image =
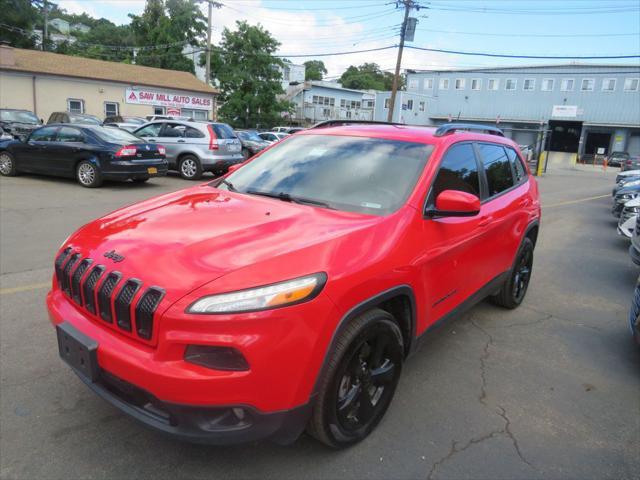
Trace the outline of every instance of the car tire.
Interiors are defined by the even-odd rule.
[[[86,160],[79,163],[76,168],[76,178],[80,185],[87,188],[96,188],[101,186],[103,182],[101,173],[98,167],[92,162]]]
[[[0,153],[0,174],[4,176],[16,176],[17,174],[16,166],[15,161],[12,155],[9,152],[5,151]]]
[[[189,180],[199,180],[202,176],[203,170],[200,161],[196,156],[192,155],[186,155],[180,159],[178,166],[178,170],[182,178]]]
[[[518,251],[513,267],[507,280],[497,294],[491,297],[493,303],[504,308],[511,309],[517,308],[522,302],[526,294],[531,277],[533,261],[534,245],[530,238],[525,237]]]
[[[321,379],[311,418],[307,427],[307,432],[322,443],[334,448],[344,448],[354,444],[367,437],[383,417],[393,398],[401,372],[404,355],[403,339],[399,326],[388,312],[380,309],[373,309],[352,320],[339,335],[335,342],[335,347],[328,360],[326,373]]]
[[[150,178],[151,177],[139,177],[137,178],[133,178],[132,181],[139,184],[147,182]]]

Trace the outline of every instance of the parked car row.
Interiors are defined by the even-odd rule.
[[[11,109],[0,109],[0,174],[7,176],[25,172],[76,177],[81,185],[88,187],[100,186],[103,179],[130,179],[142,181],[154,176],[166,174],[166,170],[176,170],[184,179],[199,180],[204,172],[211,172],[215,175],[224,175],[232,165],[239,164],[290,134],[284,131],[264,132],[259,133],[254,130],[234,130],[227,124],[208,121],[198,121],[185,117],[173,117],[154,115],[146,118],[115,115],[105,118],[104,122],[92,115],[58,112],[52,113],[46,125],[33,112]],[[140,162],[149,160],[147,152],[152,152],[156,160],[162,160],[163,166],[149,166],[150,170],[145,175],[139,171]],[[114,157],[113,145],[131,153],[131,158]],[[80,174],[80,161],[87,158],[96,159],[88,162],[94,167],[82,166],[82,173],[92,172],[90,176]],[[111,160],[118,162],[120,171],[113,175]],[[129,174],[123,175],[122,169],[127,170]],[[288,127],[276,127],[282,130]],[[102,142],[110,144],[105,147]]]
[[[621,164],[622,171],[616,176],[616,184],[612,192],[613,200],[612,214],[619,219],[617,228],[618,234],[630,240],[629,253],[631,260],[640,267],[640,169],[625,170],[625,158]],[[636,342],[640,346],[640,280],[636,286],[628,319],[631,332]]]

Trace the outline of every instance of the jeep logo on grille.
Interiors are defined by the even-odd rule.
[[[122,261],[126,258],[122,255],[120,255],[115,252],[115,249],[104,253],[104,257],[111,259],[115,262],[117,263]]]

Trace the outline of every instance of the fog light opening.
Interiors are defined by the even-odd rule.
[[[236,349],[232,347],[203,345],[188,345],[185,351],[184,357],[185,361],[211,369],[227,371],[245,371],[250,369],[247,361],[243,355]]]

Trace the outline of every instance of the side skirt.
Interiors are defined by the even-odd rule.
[[[509,278],[511,271],[509,270],[495,277],[451,311],[443,316],[419,335],[414,343],[415,347],[411,353],[419,350],[420,346],[427,336],[426,334],[434,331],[455,318],[460,316],[487,297],[496,293]]]

